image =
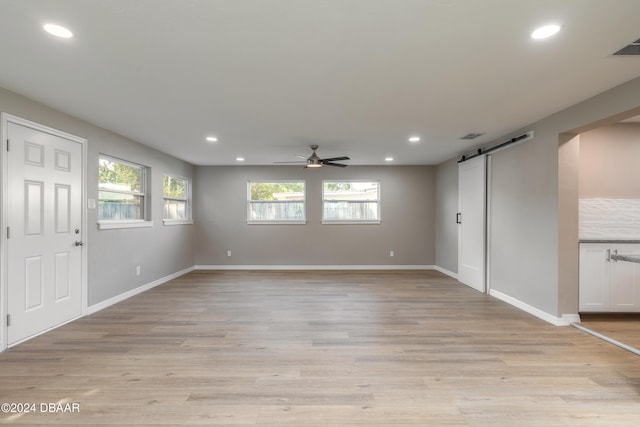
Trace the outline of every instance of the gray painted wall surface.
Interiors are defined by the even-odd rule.
[[[580,148],[579,195],[586,198],[640,198],[640,123],[623,123],[614,125],[602,127],[580,134]]]
[[[448,161],[437,166],[436,171],[436,202],[435,200],[436,212],[435,216],[436,224],[436,245],[435,249],[436,253],[436,265],[453,273],[458,273],[458,225],[455,221],[456,215],[458,211],[458,165],[457,158]]]
[[[47,107],[15,93],[0,88],[0,111],[88,139],[87,166],[87,198],[98,199],[98,154],[102,153],[151,167],[152,217],[155,225],[151,228],[104,230],[97,230],[97,210],[88,210],[88,236],[86,235],[88,255],[88,297],[90,306],[176,272],[193,266],[193,225],[162,226],[162,173],[172,173],[193,178],[194,168],[189,164],[111,132]],[[141,276],[135,276],[135,265],[141,265]]]
[[[559,254],[573,254],[572,259],[578,259],[575,229],[577,221],[577,191],[563,191],[563,198],[570,193],[575,200],[563,200],[559,203],[559,172],[571,172],[559,171],[559,144],[562,133],[576,134],[638,114],[640,102],[640,78],[637,78],[498,139],[486,146],[491,146],[529,130],[535,130],[535,139],[523,143],[493,154],[491,176],[492,180],[490,228],[490,287],[555,316],[578,313],[578,286],[575,262],[561,263]],[[576,177],[563,181],[577,186],[578,181]]]
[[[490,179],[491,189],[488,199],[490,210],[488,225],[490,288],[504,293],[528,304],[555,315],[557,311],[557,174],[557,133],[555,138],[537,134],[535,139],[501,151],[491,155]]]
[[[435,261],[435,207],[435,166],[352,166],[342,169],[338,168],[304,169],[300,166],[196,166],[195,198],[198,202],[196,210],[196,265],[432,265]],[[321,225],[322,179],[381,180],[381,225]],[[248,180],[293,180],[306,180],[307,223],[303,225],[250,225],[246,223],[247,184]],[[388,256],[390,249],[395,251],[395,257]],[[232,250],[232,257],[227,257],[227,250]]]

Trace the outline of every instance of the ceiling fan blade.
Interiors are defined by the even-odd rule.
[[[326,158],[321,160],[324,162],[339,161],[346,160],[350,160],[350,158],[346,156],[341,156],[343,157]]]
[[[323,162],[324,165],[340,167],[346,167],[349,165],[337,163]]]
[[[294,156],[305,160],[308,158],[306,156],[298,155]]]

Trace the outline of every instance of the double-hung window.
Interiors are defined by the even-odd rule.
[[[248,181],[247,202],[247,223],[252,224],[302,224],[306,222],[305,196],[305,181]]]
[[[148,204],[148,168],[142,165],[106,156],[100,154],[99,158],[98,197],[98,210],[99,228],[119,228],[151,226]]]
[[[165,225],[186,224],[192,223],[191,212],[191,204],[190,200],[191,196],[190,181],[188,178],[169,175],[163,175],[163,221]]]
[[[323,181],[323,223],[380,223],[380,185],[379,181]]]

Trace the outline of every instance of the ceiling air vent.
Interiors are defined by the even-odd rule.
[[[485,134],[483,133],[469,133],[459,139],[464,140],[472,140],[481,136]]]
[[[640,55],[640,39],[639,39],[634,42],[614,53],[613,55],[625,56],[629,56]]]

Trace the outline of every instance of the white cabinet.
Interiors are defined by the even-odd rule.
[[[610,311],[615,312],[635,312],[640,311],[640,303],[639,299],[640,293],[640,263],[621,261],[616,261],[612,259],[610,263]],[[612,252],[627,255],[640,255],[640,245],[626,245],[634,247],[619,247],[623,245],[618,245]]]
[[[640,263],[613,260],[611,256],[616,254],[633,255],[640,256],[640,244],[620,243],[581,243],[580,248],[579,312],[640,312]]]
[[[579,294],[579,311],[584,312],[601,312],[610,310],[609,289],[610,258],[611,246],[608,244],[580,244]]]

